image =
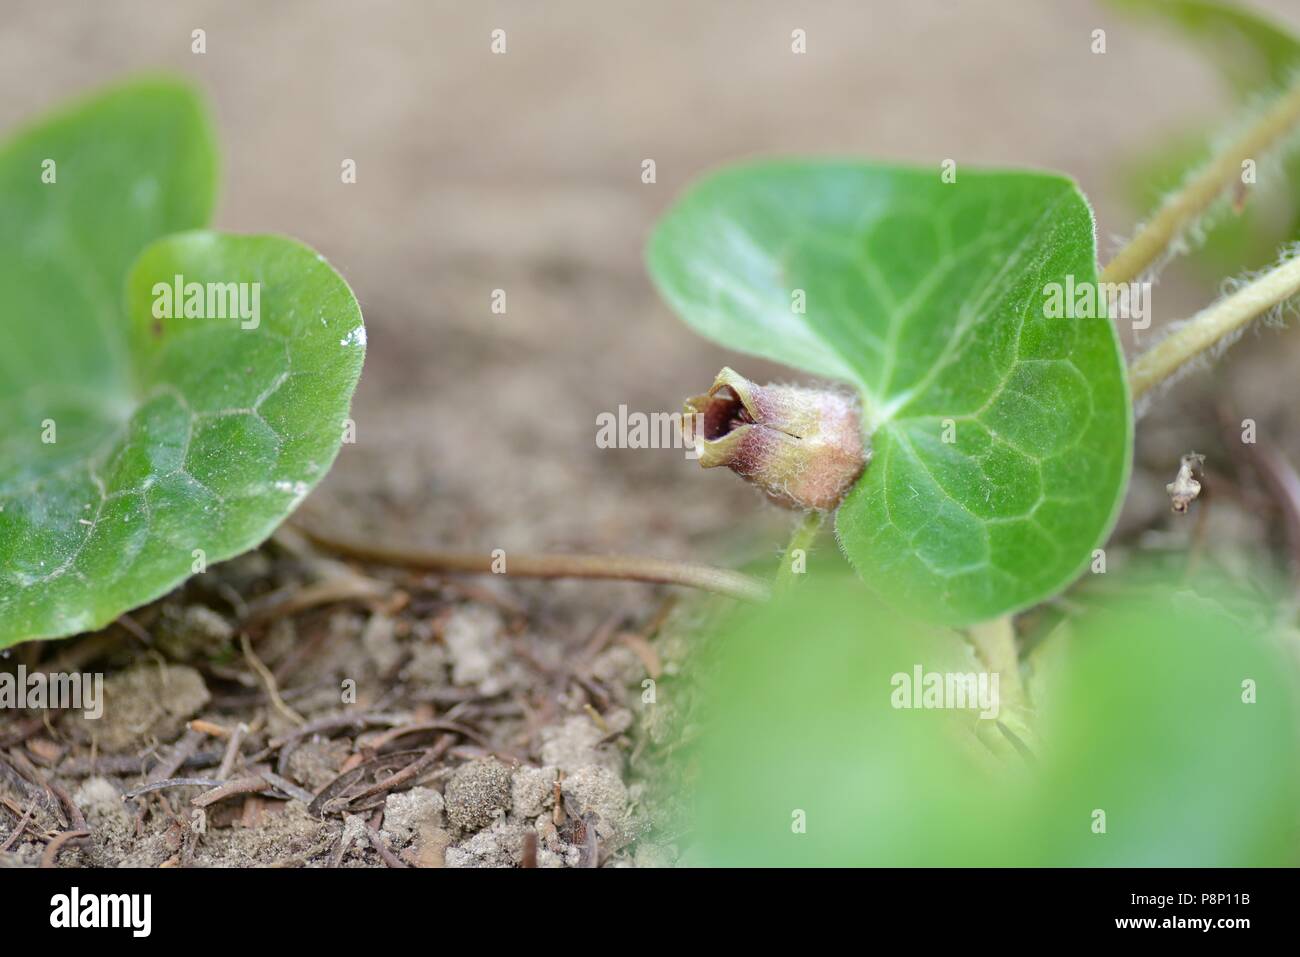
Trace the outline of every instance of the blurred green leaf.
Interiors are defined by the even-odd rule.
[[[1007,859],[1003,839],[1012,811],[999,802],[1000,786],[984,767],[992,759],[976,739],[974,713],[934,710],[902,710],[891,707],[894,674],[912,675],[918,663],[927,671],[973,671],[979,666],[963,640],[953,632],[913,625],[878,609],[860,586],[852,590],[803,582],[792,600],[763,611],[742,611],[721,638],[715,678],[701,693],[707,704],[699,750],[691,759],[698,767],[698,809],[691,862],[734,866],[975,865]]]
[[[1286,28],[1242,6],[1216,0],[1105,0],[1113,8],[1174,29],[1199,46],[1204,55],[1214,62],[1236,94],[1244,96],[1288,83],[1300,59],[1300,38],[1293,37]]]
[[[1074,625],[1072,640],[1050,694],[1043,735],[1050,743],[1033,837],[1043,849],[1043,864],[1127,866],[1281,866],[1300,862],[1300,823],[1294,811],[1300,801],[1300,755],[1297,748],[1296,674],[1277,638],[1187,591],[1169,589],[1161,598],[1098,609]],[[1104,811],[1105,833],[1093,833],[1095,811]],[[1243,702],[1244,682],[1254,682],[1255,703]]]
[[[1092,607],[1053,637],[1055,663],[1039,677],[1035,700],[1043,710],[1029,760],[983,749],[978,741],[1007,739],[998,724],[968,710],[895,708],[895,675],[978,671],[957,635],[883,615],[863,596],[808,583],[782,607],[738,616],[720,639],[703,696],[710,704],[691,763],[697,768],[697,814],[692,861],[720,865],[1148,865],[1244,866],[1300,863],[1295,807],[1300,800],[1296,664],[1276,636],[1177,585]],[[1243,681],[1255,681],[1255,703],[1243,702]]]
[[[1078,574],[1110,527],[1126,486],[1131,446],[1131,417],[1122,356],[1110,321],[1045,317],[1044,288],[1051,282],[1096,282],[1094,227],[1090,208],[1071,180],[1052,174],[961,170],[955,183],[942,183],[938,170],[856,163],[787,161],[734,167],[707,178],[688,191],[659,224],[649,246],[649,269],[662,294],[690,327],[725,346],[856,384],[863,398],[874,458],[837,514],[836,529],[846,553],[868,584],[891,601],[955,624],[993,617],[1048,597]],[[791,307],[797,289],[806,293],[806,312]]]
[[[190,88],[164,79],[128,85],[78,105],[20,135],[0,152],[0,318],[7,345],[0,353],[0,414],[6,426],[0,437],[0,647],[34,637],[57,637],[105,625],[122,612],[165,593],[207,562],[228,558],[261,542],[328,470],[342,438],[342,426],[365,352],[360,313],[348,287],[314,252],[288,239],[188,232],[147,245],[161,236],[203,224],[211,213],[215,174],[212,133],[201,105]],[[178,275],[187,283],[245,284],[246,306],[258,287],[260,318],[154,318],[155,283],[171,286]]]

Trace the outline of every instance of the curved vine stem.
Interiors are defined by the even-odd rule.
[[[765,582],[739,572],[702,565],[625,555],[607,555],[511,553],[499,557],[489,553],[437,549],[431,550],[375,545],[337,537],[294,523],[305,537],[319,547],[343,557],[424,571],[471,574],[497,573],[517,577],[549,579],[569,578],[637,581],[691,587],[751,602],[760,602],[770,598],[771,590]]]
[[[1131,394],[1135,400],[1201,354],[1257,317],[1300,292],[1300,255],[1281,264],[1254,281],[1206,308],[1136,358],[1130,366],[1129,373]]]
[[[1205,167],[1165,201],[1153,216],[1104,268],[1100,277],[1101,283],[1123,283],[1132,281],[1145,272],[1182,231],[1206,210],[1217,197],[1240,176],[1243,161],[1257,159],[1300,123],[1300,79],[1298,79],[1253,125],[1212,159]]]

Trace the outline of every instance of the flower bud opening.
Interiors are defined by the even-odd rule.
[[[722,369],[709,391],[685,402],[686,421],[694,423],[693,441],[702,467],[726,466],[763,490],[774,501],[789,508],[829,510],[836,507],[867,465],[871,454],[864,444],[859,407],[853,399],[837,391],[769,384],[761,387],[728,368]]]

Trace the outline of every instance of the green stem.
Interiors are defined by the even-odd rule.
[[[1300,256],[1284,262],[1240,289],[1207,307],[1187,322],[1176,327],[1153,347],[1136,357],[1128,368],[1132,398],[1137,399],[1203,353],[1234,333],[1259,316],[1300,293]]]
[[[978,656],[989,671],[999,675],[1000,692],[1003,703],[1015,707],[1023,705],[1025,696],[1021,676],[1013,620],[1009,615],[971,626],[968,630],[968,634]]]
[[[1209,163],[1164,202],[1151,219],[1123,249],[1107,264],[1100,277],[1102,283],[1121,283],[1133,281],[1150,268],[1179,234],[1195,221],[1228,186],[1239,181],[1244,160],[1256,160],[1300,125],[1300,81],[1297,81],[1265,111],[1253,125],[1219,152]]]
[[[795,575],[801,573],[794,570],[795,562],[802,558],[806,561],[806,556],[821,528],[827,513],[815,510],[806,512],[795,528],[784,554],[774,582],[774,590],[778,592],[787,588],[792,584]]]

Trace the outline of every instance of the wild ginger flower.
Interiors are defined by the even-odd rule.
[[[723,368],[708,392],[685,402],[686,423],[693,423],[692,437],[702,468],[725,466],[762,489],[769,498],[785,507],[826,510],[836,507],[865,467],[871,455],[864,445],[859,409],[853,400],[840,392],[771,384],[760,387],[729,368]]]

